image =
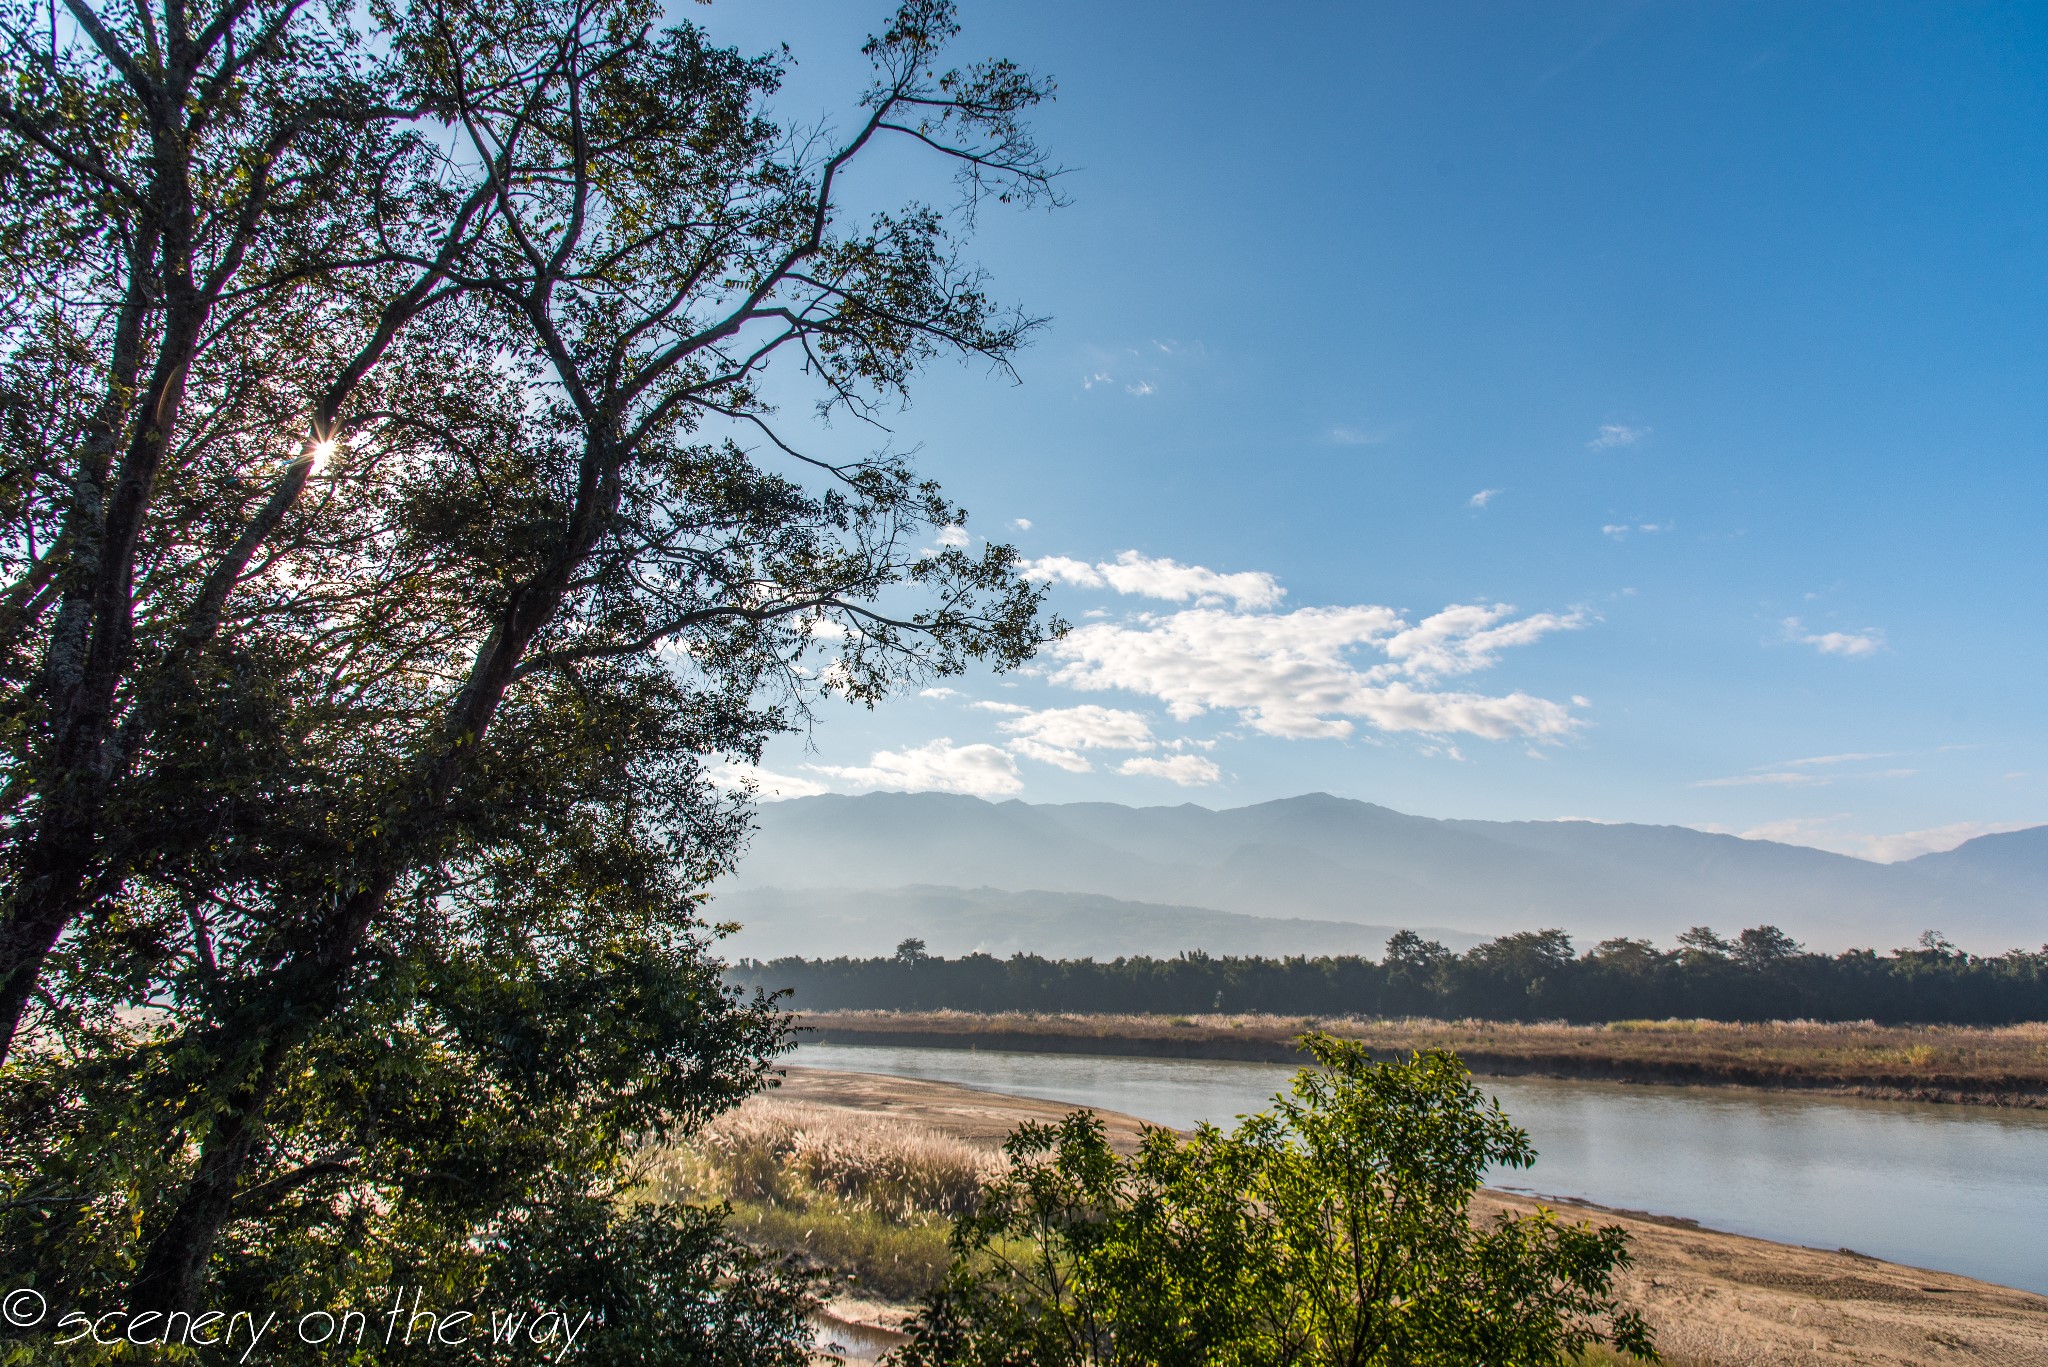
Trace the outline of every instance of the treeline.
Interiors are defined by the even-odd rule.
[[[1391,938],[1384,957],[1217,957],[1195,950],[1170,958],[1051,960],[1033,955],[932,957],[920,940],[906,940],[890,958],[741,960],[727,971],[735,985],[787,992],[786,1004],[803,1011],[848,1009],[1401,1016],[1587,1022],[1670,1017],[1739,1021],[1795,1019],[1989,1025],[2048,1020],[2048,948],[1985,957],[1961,952],[1930,931],[1917,947],[1884,954],[1862,948],[1834,955],[1808,952],[1775,927],[1763,925],[1728,940],[1703,927],[1687,932],[1676,950],[1661,950],[1645,939],[1610,939],[1580,955],[1567,934],[1554,929],[1506,935],[1459,954],[1406,930]]]

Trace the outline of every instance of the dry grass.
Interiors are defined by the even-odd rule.
[[[1826,1089],[1869,1095],[2035,1106],[2048,1104],[2048,1023],[1995,1027],[1909,1026],[1798,1021],[1746,1024],[1693,1020],[1628,1020],[1605,1025],[1227,1015],[1181,1016],[847,1011],[806,1015],[820,1040],[851,1043],[954,1043],[1027,1050],[1298,1061],[1292,1040],[1306,1028],[1323,1028],[1389,1055],[1429,1047],[1455,1049],[1476,1072],[1606,1078],[1619,1080]]]
[[[948,1264],[951,1218],[972,1209],[983,1180],[1001,1169],[1001,1156],[922,1126],[820,1106],[760,1096],[711,1124],[688,1144],[645,1154],[639,1173],[645,1190],[657,1198],[729,1202],[734,1229],[760,1247],[805,1255],[853,1287],[895,1300],[915,1299],[929,1288]]]

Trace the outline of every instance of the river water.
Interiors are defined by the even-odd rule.
[[[1492,1185],[1696,1220],[1705,1226],[1781,1242],[1838,1248],[2048,1294],[2048,1113],[1721,1090],[1518,1078],[1481,1078],[1515,1123],[1528,1131],[1539,1156],[1533,1168],[1492,1173]],[[1184,1128],[1261,1109],[1292,1073],[1283,1065],[1201,1060],[1119,1058],[941,1049],[816,1044],[802,1046],[788,1061],[801,1065],[914,1077],[1125,1112],[1155,1123]]]

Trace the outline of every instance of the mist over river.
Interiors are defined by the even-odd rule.
[[[1491,1173],[1494,1186],[1697,1220],[1704,1226],[1782,1242],[1857,1252],[2048,1294],[2048,1112],[1874,1101],[1781,1093],[1520,1078],[1479,1078],[1517,1124],[1528,1131],[1539,1155],[1534,1168]],[[1283,1065],[1183,1059],[1143,1059],[946,1049],[814,1044],[800,1047],[788,1060],[798,1065],[920,1078],[1121,1111],[1155,1123],[1185,1127],[1261,1109],[1292,1073]]]

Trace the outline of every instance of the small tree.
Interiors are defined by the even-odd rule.
[[[1095,1117],[1076,1113],[1057,1126],[1022,1125],[1006,1145],[1011,1167],[956,1230],[956,1262],[917,1324],[904,1364],[1467,1364],[1553,1364],[1598,1343],[1654,1358],[1648,1326],[1614,1302],[1613,1276],[1630,1262],[1621,1228],[1563,1224],[1549,1211],[1476,1226],[1468,1207],[1489,1165],[1526,1166],[1535,1158],[1527,1138],[1474,1085],[1456,1056],[1434,1051],[1379,1065],[1358,1044],[1312,1034],[1304,1042],[1321,1067],[1303,1070],[1271,1111],[1247,1118],[1231,1133],[1206,1125],[1189,1138],[1150,1128],[1132,1157],[1118,1156]]]

